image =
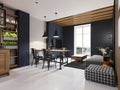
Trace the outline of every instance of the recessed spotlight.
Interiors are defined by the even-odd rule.
[[[36,1],[35,4],[38,4],[40,2]]]

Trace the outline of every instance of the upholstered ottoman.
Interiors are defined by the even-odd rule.
[[[108,66],[96,65],[91,64],[86,68],[85,72],[85,76],[86,80],[88,80],[100,83],[112,86],[116,86],[116,81],[114,71],[112,67]]]

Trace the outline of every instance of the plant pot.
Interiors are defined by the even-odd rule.
[[[110,60],[110,56],[108,55],[104,55],[103,58],[104,61],[109,61]]]

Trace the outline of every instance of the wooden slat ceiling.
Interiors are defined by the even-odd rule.
[[[99,9],[87,12],[80,14],[75,15],[62,18],[55,20],[52,21],[55,23],[56,23],[61,26],[69,26],[81,24],[88,23],[101,20],[109,19],[113,17],[113,6],[109,6],[109,7]]]

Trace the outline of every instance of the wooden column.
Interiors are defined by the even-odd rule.
[[[120,64],[120,47],[118,47],[118,21],[119,17],[118,4],[118,0],[114,0],[115,10],[114,8],[115,12],[115,23],[114,21],[115,27],[115,63],[117,76],[118,82],[118,90],[120,90],[120,70],[119,72]],[[119,21],[119,23],[120,23],[120,22]]]

